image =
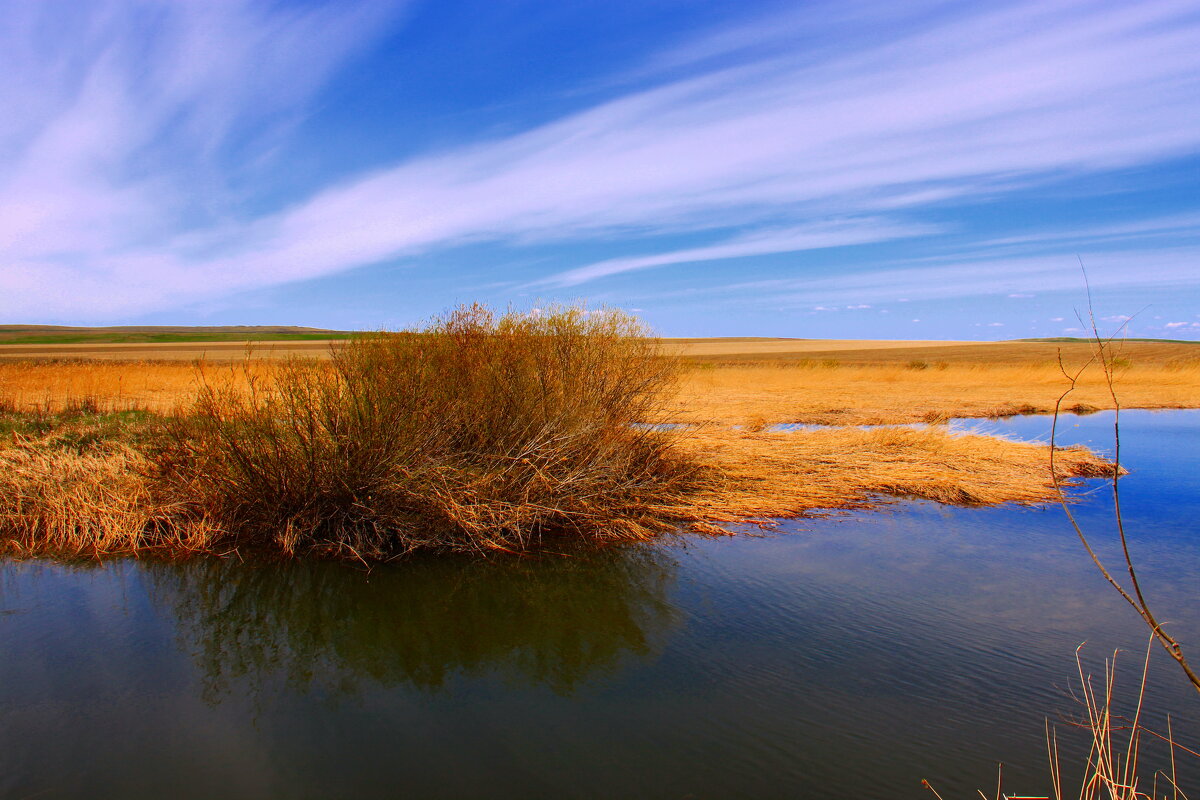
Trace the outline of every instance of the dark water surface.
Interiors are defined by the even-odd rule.
[[[1091,567],[1059,509],[963,509],[903,501],[877,511],[786,524],[778,536],[699,540],[576,556],[482,563],[437,558],[362,572],[331,563],[254,566],[215,560],[170,564],[121,561],[86,567],[36,562],[0,563],[0,795],[6,797],[440,797],[536,798],[931,797],[919,784],[928,777],[947,800],[992,787],[997,761],[1005,761],[1006,787],[1028,793],[1046,790],[1043,719],[1076,709],[1066,692],[1079,642],[1093,669],[1116,647],[1126,648],[1118,688],[1135,685],[1147,631]],[[1123,499],[1134,552],[1152,601],[1200,662],[1200,411],[1123,414]],[[1169,709],[1180,738],[1200,743],[1200,698],[1157,653],[1150,683],[1153,724]],[[1110,498],[1102,483],[1092,482],[1077,509],[1106,556],[1113,553]],[[1063,436],[1110,449],[1111,416],[1067,420]],[[1045,437],[1046,418],[1026,418],[987,427],[1020,438]],[[1200,790],[1200,772],[1193,760],[1183,778]]]

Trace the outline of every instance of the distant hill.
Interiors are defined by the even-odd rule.
[[[1048,343],[1088,343],[1094,340],[1090,338],[1070,337],[1047,337],[1045,338],[1028,338],[1009,340],[1015,342]],[[1114,341],[1137,342],[1147,342],[1177,344],[1200,344],[1200,341],[1157,338],[1119,337]]]
[[[145,343],[235,342],[254,341],[301,341],[343,339],[353,336],[355,332],[295,326],[134,326],[84,327],[38,325],[0,325],[0,345]]]

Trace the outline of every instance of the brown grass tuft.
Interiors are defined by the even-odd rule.
[[[136,553],[157,550],[173,553],[208,551],[217,531],[206,519],[182,515],[179,505],[159,501],[147,476],[149,464],[144,454],[124,444],[110,444],[81,452],[60,448],[41,448],[29,444],[0,450],[0,531],[7,552],[18,555],[51,553],[73,557],[97,557],[103,554]]]
[[[1064,386],[1057,363],[930,362],[932,368],[908,369],[911,351],[891,364],[867,364],[815,359],[732,365],[717,358],[682,370],[633,320],[618,314],[559,309],[539,315],[499,315],[474,306],[439,321],[426,331],[366,336],[327,353],[328,359],[246,359],[238,365],[90,362],[0,364],[0,449],[11,464],[2,480],[10,549],[84,554],[165,548],[219,550],[245,546],[356,557],[384,557],[423,547],[478,551],[525,549],[553,537],[636,540],[683,525],[719,532],[716,523],[794,515],[817,509],[857,507],[900,495],[954,503],[1043,502],[1053,499],[1046,448],[977,436],[952,436],[939,424],[954,416],[989,416],[1052,410]],[[1193,406],[1200,395],[1200,369],[1192,363],[1166,365],[1140,358],[1123,373],[1127,406]],[[1085,451],[1059,451],[1060,477],[1103,476],[1111,465]],[[838,425],[926,422],[930,430],[835,428],[812,432],[774,433],[779,422],[811,422]],[[1076,390],[1079,413],[1111,405],[1101,376],[1083,377]],[[131,408],[154,410],[126,429],[115,423]],[[663,421],[688,425],[672,432],[653,427]],[[173,432],[165,445],[154,433],[165,425]],[[101,489],[88,495],[88,471]]]
[[[879,428],[873,429],[839,428],[804,432],[742,432],[714,429],[682,439],[681,445],[723,472],[724,480],[718,490],[698,497],[690,511],[695,520],[738,521],[796,516],[811,510],[864,507],[887,497],[912,497],[953,504],[986,505],[1008,502],[1034,504],[1054,501],[1055,495],[1044,446],[979,435],[954,435],[943,429]],[[1111,464],[1081,447],[1060,449],[1056,463],[1062,479],[1111,473]]]
[[[161,478],[174,497],[191,500],[246,542],[292,553],[309,550],[380,559],[418,549],[524,550],[551,536],[611,540],[641,540],[671,527],[665,510],[676,506],[705,472],[673,447],[674,435],[654,428],[661,419],[661,399],[676,377],[676,363],[660,357],[655,344],[634,319],[616,311],[589,312],[576,308],[497,315],[478,305],[460,309],[420,331],[363,336],[337,351],[330,362],[283,361],[269,384],[248,375],[245,391],[231,382],[203,385],[195,407],[172,424],[173,441],[162,461]]]

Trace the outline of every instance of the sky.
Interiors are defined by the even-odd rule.
[[[986,2],[615,0],[303,0],[0,0],[0,323],[274,325],[367,329],[408,327],[468,301],[527,310],[558,302],[625,308],[664,335],[976,340],[1085,334],[1090,309],[1103,333],[1200,340],[1200,5],[1193,0]]]

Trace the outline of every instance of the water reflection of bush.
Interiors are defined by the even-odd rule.
[[[657,651],[679,615],[667,599],[678,566],[670,556],[643,547],[529,561],[434,559],[409,562],[364,573],[337,564],[305,562],[263,565],[213,560],[147,566],[152,591],[160,603],[174,608],[185,646],[194,653],[211,692],[219,693],[247,682],[257,690],[265,680],[285,679],[297,689],[320,684],[337,694],[355,690],[365,679],[386,685],[405,683],[427,690],[440,689],[457,675],[493,675],[511,684],[546,686],[559,693],[570,693],[587,680],[615,671],[625,656],[646,657]]]

